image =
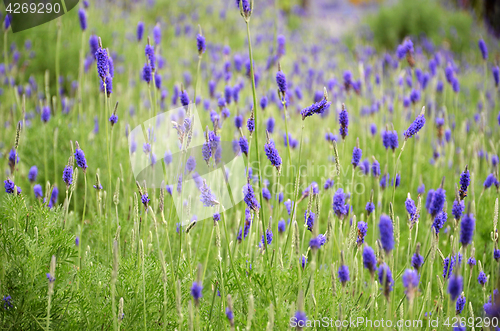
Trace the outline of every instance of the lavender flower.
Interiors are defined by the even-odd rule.
[[[317,102],[306,108],[301,111],[301,115],[303,120],[307,117],[311,116],[315,114],[323,114],[330,107],[331,103],[330,101],[329,103],[326,97],[321,100],[321,101]]]
[[[454,219],[458,221],[462,216],[462,214],[465,208],[465,205],[463,200],[459,201],[460,200],[455,200],[452,207],[452,213],[454,217]]]
[[[332,204],[333,210],[337,216],[337,217],[341,218],[345,215],[347,214],[348,210],[347,206],[345,203],[345,196],[344,192],[342,188],[339,188],[335,193],[333,198],[333,202]]]
[[[41,118],[44,123],[47,123],[50,119],[51,114],[51,110],[49,106],[44,106],[42,109],[41,114]]]
[[[358,246],[360,246],[364,243],[364,239],[368,230],[368,224],[362,221],[361,221],[357,223],[358,232],[356,241]]]
[[[380,235],[380,239],[382,246],[382,247],[385,251],[388,255],[390,252],[394,247],[394,236],[392,220],[386,215],[382,215],[380,219],[379,226]]]
[[[150,200],[148,196],[148,194],[146,191],[145,193],[141,195],[141,201],[146,209],[148,208],[148,203],[149,205]]]
[[[421,113],[416,118],[412,124],[409,127],[403,134],[406,140],[410,138],[419,132],[423,127],[425,123],[425,119],[424,114],[425,108],[423,108]]]
[[[367,216],[368,216],[375,210],[375,206],[373,202],[371,201],[369,201],[366,205],[365,209],[367,212]]]
[[[377,260],[374,252],[372,248],[368,246],[365,246],[363,250],[362,256],[363,258],[363,264],[364,268],[368,269],[373,277],[373,275],[377,268],[376,269]]]
[[[87,18],[85,10],[82,8],[81,7],[78,11],[79,18],[80,24],[82,31],[85,31],[87,27]]]
[[[239,144],[241,152],[248,156],[249,148],[247,139],[243,136],[239,138]]]
[[[156,70],[155,69],[156,61],[154,46],[147,44],[145,47],[145,55],[147,60],[147,64],[150,66],[152,71]]]
[[[326,241],[326,237],[322,234],[319,234],[318,236],[311,239],[309,243],[309,247],[312,249],[318,249],[322,246],[323,246]]]
[[[378,178],[380,176],[381,172],[380,165],[378,161],[374,158],[373,157],[373,162],[371,166],[372,174],[374,177]]]
[[[352,158],[351,162],[354,168],[356,168],[358,165],[361,159],[362,155],[362,150],[358,147],[360,146],[355,146],[353,150]],[[359,143],[359,140],[358,141]]]
[[[196,39],[197,41],[197,47],[199,56],[200,56],[204,53],[206,48],[206,44],[205,37],[200,34],[198,34]]]
[[[479,284],[480,284],[483,288],[486,283],[488,279],[486,275],[483,271],[480,271],[479,275],[477,279]]]
[[[483,39],[480,39],[478,42],[478,46],[480,50],[483,60],[487,60],[488,56],[488,51],[487,46]]]
[[[243,188],[244,201],[251,210],[257,211],[260,209],[260,205],[258,201],[255,196],[253,188],[250,184],[246,184]]]
[[[63,177],[63,181],[66,183],[67,188],[68,187],[72,184],[73,178],[73,170],[71,166],[66,166],[64,169],[62,179]]]
[[[442,188],[440,187],[434,191],[432,195],[432,199],[430,203],[429,210],[430,213],[433,217],[440,213],[443,210],[444,204],[446,200],[446,191]]]
[[[342,109],[340,113],[339,114],[340,134],[342,137],[342,139],[346,139],[345,138],[348,134],[348,128],[349,120],[348,113],[346,109],[345,104],[342,104]]]
[[[391,270],[390,269],[388,265],[384,263],[379,267],[378,276],[379,282],[382,286],[382,290],[383,290],[386,297],[388,300],[390,292],[393,290],[394,281]]]
[[[206,208],[207,207],[212,207],[220,203],[217,201],[215,196],[207,184],[205,180],[204,179],[202,187],[200,189],[201,194],[200,195],[200,200]]]
[[[198,304],[200,299],[202,298],[202,291],[203,287],[201,283],[195,282],[193,282],[191,289],[191,294],[196,303]]]
[[[76,149],[74,155],[77,166],[83,169],[84,173],[86,172],[87,167],[87,163],[84,152],[79,147],[78,143],[76,143]]]
[[[463,278],[460,276],[456,275],[452,275],[449,280],[448,287],[448,292],[450,295],[451,300],[455,301],[458,297],[462,291],[463,287]]]
[[[424,260],[423,256],[418,253],[420,252],[415,252],[413,256],[412,257],[411,263],[413,268],[415,268],[418,272],[422,265],[424,261]]]
[[[472,214],[470,214],[466,213],[463,217],[461,223],[460,241],[463,246],[465,247],[471,243],[474,234],[475,224],[475,219],[474,219]]]
[[[147,63],[146,63],[143,68],[142,76],[143,80],[149,84],[151,82],[152,78],[152,70],[151,66]]]
[[[463,292],[462,292],[461,296],[457,299],[456,306],[456,313],[457,315],[461,313],[462,312],[464,308],[466,303],[466,299]]]
[[[138,43],[139,42],[142,40],[144,31],[144,23],[141,21],[138,22],[136,33]]]
[[[308,230],[312,232],[315,221],[316,215],[311,211],[306,211],[304,214],[305,219],[305,223],[307,227]]]
[[[349,267],[343,264],[339,267],[338,274],[339,280],[340,280],[343,286],[345,286],[347,282],[348,281],[350,280],[349,271]]]
[[[42,188],[40,184],[36,184],[33,188],[34,193],[35,197],[35,198],[39,199],[43,197],[43,195]]]
[[[437,234],[439,234],[440,230],[443,228],[444,224],[447,220],[447,213],[444,211],[435,216],[432,226]]]
[[[285,232],[286,228],[286,222],[284,220],[280,220],[278,223],[278,232],[281,234]]]
[[[268,142],[269,143],[265,144],[265,151],[266,155],[273,166],[277,168],[279,170],[281,166],[282,162],[282,160],[280,156],[279,155],[278,151],[275,146],[274,141],[268,138]]]
[[[285,75],[281,70],[279,70],[276,75],[276,82],[278,86],[278,90],[281,96],[281,98],[284,98],[286,94],[287,88],[286,76]]]
[[[413,299],[415,292],[418,288],[420,277],[417,271],[415,270],[410,269],[406,269],[403,274],[402,276],[402,280],[403,284],[406,289],[405,292],[407,296],[410,301],[413,300]]]
[[[32,166],[29,171],[28,176],[29,181],[32,183],[36,181],[38,173],[38,169],[37,166]]]
[[[108,55],[106,50],[101,47],[99,47],[95,54],[95,56],[97,63],[97,69],[98,75],[101,79],[103,82],[107,76],[109,63],[108,60]]]
[[[460,187],[459,191],[460,199],[463,200],[467,195],[467,191],[470,184],[470,175],[467,165],[463,173],[461,174],[460,179]]]

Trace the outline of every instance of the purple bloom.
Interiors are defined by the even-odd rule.
[[[362,256],[363,258],[363,264],[364,268],[368,269],[372,275],[372,277],[374,273],[377,268],[376,269],[377,260],[374,252],[372,248],[368,246],[365,246],[363,250]]]
[[[153,34],[154,40],[156,45],[160,44],[161,40],[161,29],[159,23],[157,23],[153,29]]]
[[[382,286],[383,292],[384,290],[384,295],[388,298],[390,293],[393,289],[394,281],[391,270],[390,269],[388,265],[384,263],[379,267],[378,276],[379,282]]]
[[[478,46],[480,50],[483,60],[487,60],[488,56],[488,50],[486,44],[483,39],[480,39],[478,42]]]
[[[339,267],[338,274],[339,280],[341,281],[342,285],[344,285],[345,287],[346,282],[350,280],[349,271],[349,267],[343,264]]]
[[[366,235],[368,228],[368,224],[362,221],[361,221],[357,223],[358,232],[357,239],[356,241],[358,245],[359,246],[360,246],[364,243],[364,239]]]
[[[193,282],[191,289],[191,294],[196,303],[200,302],[199,301],[202,297],[202,291],[203,287],[201,283],[195,282]]]
[[[477,279],[479,284],[483,286],[484,287],[485,283],[486,285],[487,279],[487,278],[486,274],[482,271],[479,274],[479,275]]]
[[[415,203],[408,195],[408,197],[405,202],[405,206],[410,220],[412,224],[416,222],[418,220],[419,216],[417,213],[417,206],[416,208]]]
[[[260,101],[260,105],[263,111],[264,109],[265,111],[266,106],[267,108],[268,100],[266,96],[263,96]]]
[[[348,210],[347,206],[345,203],[345,196],[344,192],[342,188],[339,188],[335,193],[333,199],[332,208],[336,215],[340,218],[347,214]]]
[[[362,151],[360,148],[356,147],[354,147],[353,151],[352,160],[351,162],[354,168],[356,168],[358,165],[361,159],[362,155]]]
[[[417,252],[412,256],[412,258],[411,263],[413,267],[414,268],[418,271],[422,265],[424,261],[424,257]]]
[[[347,135],[348,135],[348,128],[349,120],[348,113],[344,104],[342,104],[342,109],[340,113],[339,114],[340,134],[344,140]]]
[[[323,246],[326,241],[326,237],[322,234],[320,234],[316,237],[311,239],[309,243],[309,247],[312,249],[318,249],[322,246]]]
[[[110,116],[109,120],[112,126],[117,123],[118,119],[118,116],[114,113]]]
[[[315,114],[322,114],[330,107],[331,103],[332,102],[328,102],[326,98],[325,98],[318,102],[317,102],[306,108],[301,111],[302,118],[303,120],[307,117],[311,116]]]
[[[440,230],[443,228],[444,224],[447,220],[447,213],[444,211],[441,212],[435,216],[432,226],[437,234],[439,234]]]
[[[279,169],[282,163],[282,160],[276,148],[273,140],[268,140],[270,141],[266,144],[265,145],[265,153],[272,165]]]
[[[51,208],[55,206],[57,202],[58,198],[59,191],[57,187],[58,186],[54,186],[51,195],[50,200],[48,204],[48,207]]]
[[[239,140],[239,145],[242,153],[245,153],[243,154],[248,155],[249,149],[248,143],[246,138],[243,135]]]
[[[465,208],[465,205],[463,200],[459,201],[460,200],[455,200],[452,207],[452,213],[454,217],[455,220],[460,220],[460,219]]]
[[[251,210],[257,211],[260,209],[260,205],[258,201],[255,196],[253,188],[250,184],[246,184],[243,188],[244,201]]]
[[[62,179],[63,177],[63,180],[66,184],[67,188],[68,187],[72,184],[73,178],[73,171],[72,167],[68,166],[67,165],[64,169]]]
[[[136,36],[137,34],[137,41],[141,42],[140,41],[142,40],[144,31],[144,23],[141,21],[139,21],[137,27]]]
[[[40,184],[36,184],[33,188],[34,193],[36,198],[38,199],[43,197],[43,195],[42,188]]]
[[[15,185],[13,181],[9,179],[8,179],[4,181],[4,184],[5,192],[9,194],[13,194],[14,193]]]
[[[206,44],[205,37],[200,34],[198,34],[196,39],[197,41],[197,45],[198,53],[200,56],[204,53],[206,48]]]
[[[280,220],[278,223],[278,231],[280,234],[285,232],[286,228],[286,222],[284,220]]]
[[[81,7],[78,11],[79,18],[80,24],[82,31],[85,31],[87,27],[87,18],[85,10],[82,8]]]
[[[462,291],[463,287],[463,278],[460,276],[456,275],[452,275],[449,280],[448,288],[448,292],[450,295],[451,300],[455,301],[458,297]]]
[[[466,166],[466,169],[462,173],[460,177],[460,187],[459,192],[461,200],[463,200],[467,195],[467,191],[470,184],[470,175],[469,171]]]
[[[143,80],[147,82],[148,84],[151,82],[152,78],[152,70],[151,66],[147,63],[146,63],[143,68],[142,76]]]
[[[435,216],[441,212],[444,206],[444,204],[446,200],[446,192],[443,188],[439,188],[434,191],[432,195],[432,199],[429,207],[430,215]]]
[[[410,138],[420,131],[423,127],[425,123],[425,119],[424,114],[420,114],[409,127],[403,134],[406,140]]]
[[[156,62],[154,46],[147,44],[145,47],[145,55],[147,59],[147,63],[151,68],[152,71],[154,71]]]
[[[494,174],[492,173],[488,175],[484,183],[484,189],[487,189],[493,185],[498,186],[499,184],[498,180],[496,179]]]
[[[366,204],[365,209],[367,212],[367,216],[368,216],[375,210],[375,206],[373,202],[370,201]]]
[[[465,247],[471,243],[474,234],[475,224],[475,219],[474,219],[472,214],[465,214],[462,219],[461,224],[460,240],[461,244]]]
[[[296,311],[295,316],[294,314],[295,321],[299,327],[300,328],[302,328],[306,326],[307,318],[306,313],[302,311]],[[305,258],[303,255],[302,259],[304,260]],[[303,264],[303,269],[304,267],[304,261]],[[307,258],[306,261],[307,263]]]
[[[266,229],[266,235],[264,239],[264,235],[262,235],[261,240],[259,247],[265,247],[265,243],[264,240],[266,240],[267,245],[270,245],[272,242],[273,238],[273,234],[271,230],[272,229]]]
[[[284,73],[281,70],[277,72],[276,77],[276,82],[278,86],[278,89],[282,97],[284,98],[285,94],[286,96],[287,86],[286,77]]]
[[[206,208],[207,207],[211,207],[216,205],[220,203],[216,200],[216,199],[215,195],[214,195],[209,187],[204,180],[203,184],[200,189],[201,194],[200,195],[200,200]]]
[[[306,211],[304,214],[305,220],[306,226],[307,224],[307,229],[312,232],[313,230],[313,228],[315,221],[316,214],[311,211]]]
[[[382,248],[386,251],[387,255],[394,247],[394,236],[392,220],[386,215],[382,215],[380,219],[379,226],[380,235],[380,239],[382,246]]]
[[[101,47],[99,47],[95,54],[95,56],[97,63],[97,68],[98,76],[102,79],[100,80],[104,80],[106,76],[107,76],[109,63],[108,62],[108,55],[106,50]]]
[[[381,173],[380,166],[379,162],[375,159],[374,158],[371,168],[373,177],[379,177]]]
[[[267,130],[269,133],[273,133],[274,131],[275,121],[273,117],[270,117],[267,121]]]
[[[29,181],[32,183],[36,181],[38,173],[38,169],[37,166],[32,166],[29,171],[28,176]]]
[[[247,128],[251,135],[253,133],[255,129],[255,125],[253,116],[251,116],[247,121]]]
[[[456,306],[456,313],[457,315],[461,313],[462,312],[464,308],[466,303],[466,299],[464,295],[463,294],[457,299]]]
[[[414,289],[418,288],[420,277],[417,271],[415,270],[410,269],[406,269],[403,274],[402,277],[402,281],[404,286],[407,290],[406,289],[407,296],[409,292],[410,292]]]
[[[148,202],[149,204],[150,200],[148,196],[148,193],[144,193],[141,197],[141,201],[145,207],[146,209],[148,206]]]
[[[495,87],[497,87],[499,86],[500,78],[500,68],[498,66],[494,66],[492,69],[493,78],[494,78]]]

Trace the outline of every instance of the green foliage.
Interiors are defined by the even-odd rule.
[[[444,40],[449,43],[453,51],[458,52],[464,51],[470,44],[472,36],[471,34],[472,18],[465,13],[451,10],[440,5],[438,1],[424,0],[419,1],[409,0],[401,0],[396,5],[389,7],[382,7],[376,15],[368,18],[368,23],[373,33],[373,38],[374,46],[380,49],[394,50],[399,43],[407,36],[412,36],[417,37],[425,35],[437,44],[442,44]]]

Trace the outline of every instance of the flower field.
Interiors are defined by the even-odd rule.
[[[0,192],[0,330],[326,330],[497,330],[500,326],[499,168],[500,138],[499,43],[481,27],[474,25],[469,50],[456,54],[448,42],[437,43],[422,35],[403,37],[395,49],[376,48],[366,30],[356,31],[353,45],[310,23],[307,11],[297,5],[282,11],[276,1],[113,2],[84,0],[68,13],[37,27],[13,34],[10,18],[2,12],[2,60],[0,67],[0,152],[4,191]],[[300,28],[291,27],[292,16],[299,20]]]

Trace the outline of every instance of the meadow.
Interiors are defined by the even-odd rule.
[[[422,35],[403,37],[395,49],[376,49],[365,30],[347,43],[310,24],[311,17],[295,6],[290,14],[278,10],[276,1],[110,2],[85,0],[70,12],[47,24],[14,34],[2,11],[2,62],[0,66],[0,155],[4,189],[0,194],[0,330],[278,330],[305,329],[404,330],[497,330],[500,325],[500,252],[498,240],[500,116],[499,95],[498,42],[476,24],[458,54],[448,42],[436,43]]]

